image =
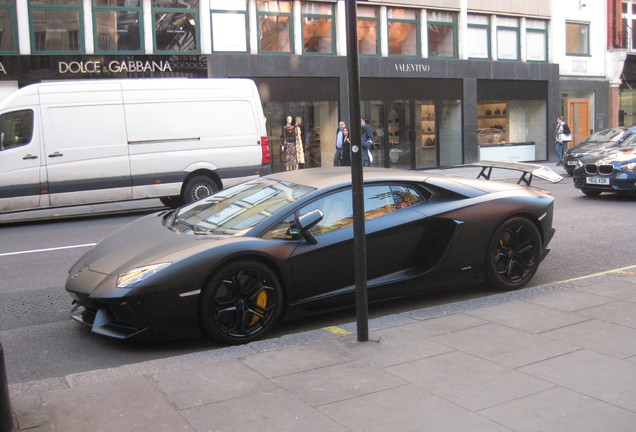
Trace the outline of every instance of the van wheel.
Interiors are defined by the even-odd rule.
[[[206,176],[195,176],[186,183],[182,195],[184,203],[190,203],[204,198],[218,191],[218,186],[212,179]]]
[[[183,205],[183,201],[181,197],[177,196],[171,196],[169,197],[161,197],[160,200],[164,205],[173,209]]]

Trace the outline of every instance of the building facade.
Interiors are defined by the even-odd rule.
[[[579,139],[590,130],[607,126],[609,97],[605,42],[606,7],[599,2],[575,0],[530,2],[486,0],[393,0],[358,2],[357,19],[362,114],[375,130],[374,166],[418,169],[440,167],[485,160],[539,161],[554,160],[553,119],[562,114],[577,121]],[[279,170],[282,129],[288,115],[303,129],[305,166],[332,166],[338,120],[345,120],[350,127],[358,127],[359,119],[349,119],[345,1],[257,0],[0,0],[0,97],[24,85],[51,80],[162,77],[250,77],[256,82],[264,104],[273,156],[273,170]]]

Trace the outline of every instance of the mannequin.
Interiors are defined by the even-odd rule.
[[[302,135],[302,130],[301,126],[302,120],[300,116],[295,116],[296,138],[296,146],[297,158],[298,164],[302,167],[304,167],[305,161],[304,149]]]
[[[292,123],[292,117],[287,115],[286,121],[286,125],[283,127],[281,152],[283,157],[283,163],[285,167],[285,170],[293,170],[297,169],[298,160],[297,157],[297,145],[296,147],[297,136],[296,127]]]

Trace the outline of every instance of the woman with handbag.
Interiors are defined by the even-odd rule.
[[[564,153],[568,147],[569,142],[572,141],[571,133],[570,129],[566,123],[563,116],[557,116],[557,123],[555,133],[555,142],[557,157],[558,157],[557,166],[563,165],[563,157]]]

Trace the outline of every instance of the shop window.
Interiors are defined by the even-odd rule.
[[[516,18],[498,16],[497,19],[497,60],[520,60],[519,52],[520,50],[519,39],[519,20]]]
[[[211,15],[212,45],[212,51],[217,52],[248,52],[248,27],[247,4],[245,0],[216,0],[210,3],[212,8]]]
[[[259,51],[265,53],[293,53],[292,1],[258,0],[257,6],[259,33]]]
[[[143,52],[143,18],[141,0],[93,0],[93,11],[95,47],[97,53],[139,53]]]
[[[428,11],[427,16],[427,24],[428,46],[429,57],[453,58],[457,57],[457,13],[437,11]]]
[[[485,15],[468,14],[468,28],[467,41],[468,57],[472,59],[491,59],[490,38],[490,32],[489,17]]]
[[[303,37],[303,53],[335,54],[335,31],[334,8],[333,4],[323,3],[315,3],[303,2],[301,8],[302,17],[301,17]]]
[[[542,20],[526,19],[526,57],[527,61],[546,62],[547,60],[547,22]]]
[[[568,22],[566,25],[566,55],[575,55],[586,56],[590,55],[589,44],[589,24],[575,23]]]
[[[358,45],[359,53],[361,55],[379,55],[379,10],[377,7],[359,6],[357,8]]]
[[[152,13],[154,21],[154,43],[156,52],[172,52],[176,51],[184,53],[197,53],[199,49],[198,39],[199,25],[199,4],[198,0],[181,0],[177,1],[169,0],[152,0]]]
[[[29,15],[32,39],[32,49],[34,53],[78,53],[83,51],[83,23],[82,2],[78,0],[29,0]]]
[[[388,29],[389,51],[389,55],[417,56],[420,54],[419,45],[419,28],[418,11],[413,9],[388,8]]]
[[[16,7],[15,0],[2,0],[0,3],[0,54],[7,53],[5,54],[17,53],[17,36],[16,13]]]

